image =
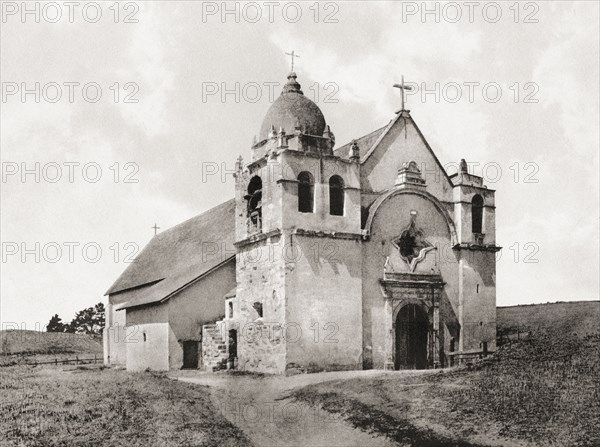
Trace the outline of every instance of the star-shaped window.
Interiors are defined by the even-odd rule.
[[[415,222],[413,217],[408,228],[405,229],[398,238],[391,241],[398,249],[402,258],[410,267],[413,272],[416,264],[424,258],[426,253],[434,248],[424,237],[422,231],[416,227]]]

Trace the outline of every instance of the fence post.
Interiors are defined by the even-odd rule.
[[[78,360],[79,360],[77,355],[76,354],[75,362],[76,366],[78,364]]]
[[[55,361],[55,366],[59,365],[58,364],[58,361],[56,357],[55,356],[54,363]]]

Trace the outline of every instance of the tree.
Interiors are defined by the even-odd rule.
[[[51,318],[46,328],[47,332],[58,332],[77,333],[94,334],[98,335],[102,334],[103,329],[105,325],[105,309],[102,301],[94,306],[82,310],[76,313],[75,318],[69,323],[63,323],[61,318],[56,314]]]
[[[62,324],[62,319],[57,315],[59,314],[55,314],[50,320],[46,328],[47,333],[48,332],[65,332],[66,326],[68,326],[63,323]]]
[[[97,334],[101,334],[105,324],[105,309],[103,303],[100,302],[94,306],[82,310],[76,313],[75,317],[68,326],[65,331],[74,333]]]

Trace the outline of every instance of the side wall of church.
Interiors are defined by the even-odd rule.
[[[168,317],[170,329],[169,348],[169,361],[171,369],[180,369],[183,364],[183,341],[189,340],[202,341],[202,325],[214,322],[224,317],[224,295],[236,286],[235,269],[235,261],[232,260],[169,299],[168,303]]]
[[[289,235],[289,246],[293,247],[294,257],[287,260],[286,294],[287,298],[287,360],[289,367],[297,366],[309,370],[317,370],[362,369],[362,274],[361,241],[354,239],[321,238],[297,235]]]
[[[440,311],[440,332],[449,335],[446,325],[456,325],[458,318],[459,297],[458,290],[459,282],[457,253],[452,249],[451,234],[446,219],[429,199],[408,193],[404,193],[390,197],[384,201],[376,212],[371,229],[370,239],[363,244],[363,319],[365,367],[380,369],[384,367],[389,348],[386,342],[394,333],[386,333],[387,317],[383,293],[380,282],[383,275],[385,260],[389,257],[388,271],[398,273],[410,273],[408,265],[400,256],[398,248],[392,244],[392,240],[398,238],[411,222],[411,211],[416,211],[416,226],[422,230],[425,239],[436,248],[428,252],[423,260],[417,264],[414,273],[440,274],[446,284],[441,294]],[[444,351],[448,350],[449,336],[444,336]],[[423,295],[406,298],[430,299],[429,295]]]
[[[103,334],[103,344],[104,364],[108,366],[126,366],[125,322],[125,312],[116,310],[119,304],[113,304],[109,298],[105,313],[106,325]]]
[[[144,295],[147,291],[149,287],[142,287],[115,294],[109,295],[106,310],[106,328],[103,334],[104,365],[119,366],[125,367],[127,359],[127,341],[125,325],[126,325],[126,317],[125,310],[116,310],[124,303]]]
[[[485,341],[489,350],[495,350],[496,328],[496,307],[495,260],[496,252],[461,250],[460,254],[462,279],[461,289],[463,322],[461,328],[461,350],[481,350]]]
[[[168,308],[167,303],[130,309],[126,310],[127,332],[127,371],[141,371],[147,369],[165,371],[169,369],[169,337]]]

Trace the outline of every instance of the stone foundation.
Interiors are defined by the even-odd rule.
[[[218,326],[215,324],[210,324],[202,326],[202,355],[204,368],[208,371],[214,371],[226,369],[227,365],[228,355],[226,342],[223,338]]]
[[[277,326],[258,323],[254,324],[251,323],[246,325],[240,335],[238,369],[248,371],[266,373],[284,373],[286,368],[286,351],[285,336],[281,329],[277,330]]]

